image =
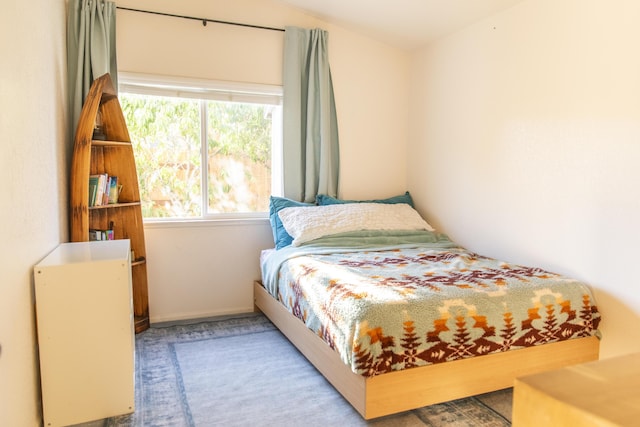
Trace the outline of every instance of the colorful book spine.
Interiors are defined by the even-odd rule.
[[[109,201],[108,198],[109,200],[110,183],[111,177],[106,174],[105,173],[104,184],[104,188],[103,192],[102,205],[107,205]]]
[[[105,186],[106,182],[106,174],[99,174],[98,177],[98,183],[96,197],[95,201],[94,206],[101,206],[103,203]]]
[[[114,204],[118,202],[118,180],[116,176],[111,176],[110,179],[109,183],[108,202],[110,204]]]
[[[89,232],[89,240],[92,241],[115,240],[114,233],[114,232],[113,228],[111,228],[106,230],[96,229],[90,229]]]
[[[89,192],[88,205],[91,206],[95,206],[97,192],[98,182],[99,178],[98,175],[91,175],[89,178]]]
[[[88,205],[91,207],[118,203],[119,195],[122,185],[118,183],[118,178],[115,176],[110,176],[105,173],[101,174],[90,175],[89,180],[89,188]]]

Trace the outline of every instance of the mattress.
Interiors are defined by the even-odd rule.
[[[315,240],[310,244],[266,251],[261,256],[262,282],[268,292],[332,348],[354,373],[369,377],[389,372],[594,335],[599,336],[598,327],[600,316],[591,291],[585,283],[541,269],[512,264],[474,253],[458,245],[442,233],[425,230],[391,238],[374,233],[333,236]]]

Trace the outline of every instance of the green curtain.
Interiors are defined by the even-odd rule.
[[[339,169],[339,150],[338,131],[334,96],[328,58],[327,43],[328,33],[320,29],[305,29],[294,27],[285,27],[283,84],[283,167],[284,193],[285,197],[304,202],[314,202],[317,194],[325,194],[336,198],[338,189]]]
[[[117,91],[116,33],[116,4],[110,1],[100,0],[69,0],[67,27],[67,62],[70,120],[69,127],[71,135],[74,135],[81,110],[86,96],[94,79],[106,73],[110,73],[112,81]]]

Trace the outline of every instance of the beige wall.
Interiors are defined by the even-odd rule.
[[[582,279],[593,285],[603,318],[602,357],[640,350],[640,282],[636,276],[640,236],[640,167],[640,56],[637,47],[640,36],[640,3],[634,0],[599,1],[595,0],[529,0],[446,38],[414,54],[412,65],[412,88],[408,181],[421,210],[431,222],[461,243],[478,252],[529,265],[535,265]]]
[[[117,0],[119,6],[281,28],[292,25],[310,28],[321,27],[329,32],[329,54],[336,98],[341,148],[341,195],[345,197],[384,197],[403,193],[406,189],[406,168],[408,73],[409,54],[338,27],[322,22],[297,10],[269,0],[191,0],[178,2],[167,0]],[[267,219],[245,222],[159,225],[147,223],[146,230],[151,321],[156,322],[253,310],[251,282],[260,277],[258,261],[260,250],[274,246]],[[117,16],[118,67],[120,71],[281,85],[284,33],[210,23],[205,27],[200,22],[119,10]]]
[[[0,17],[0,148],[0,181],[3,187],[2,206],[0,217],[2,236],[0,240],[0,419],[1,426],[37,426],[41,423],[37,351],[36,347],[32,267],[67,237],[67,169],[69,150],[65,148],[66,128],[66,76],[65,1],[37,0],[33,2],[8,0],[3,2]]]

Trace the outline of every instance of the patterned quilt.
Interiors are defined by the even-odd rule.
[[[452,243],[445,235],[432,233],[426,242],[361,246],[355,245],[327,246],[322,243],[300,248],[286,248],[276,251],[262,262],[263,283],[266,289],[328,344],[355,373],[365,376],[373,376],[387,372],[593,335],[599,336],[598,329],[600,317],[591,292],[586,285],[570,278],[539,269],[510,264],[473,253]]]

